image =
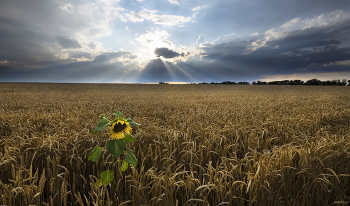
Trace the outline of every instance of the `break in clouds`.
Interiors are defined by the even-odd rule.
[[[174,37],[177,33],[171,30],[171,26],[185,27],[191,22],[199,21],[199,15],[211,6],[188,8],[191,13],[187,18],[185,14],[178,17],[163,15],[161,11],[144,9],[136,11],[132,11],[123,8],[113,9],[114,4],[109,1],[98,1],[95,6],[65,4],[61,6],[51,7],[47,4],[37,1],[30,3],[23,1],[23,7],[27,13],[19,13],[15,15],[9,11],[21,10],[12,4],[7,2],[6,12],[2,7],[0,18],[0,81],[32,81],[55,82],[135,82],[140,83],[166,81],[183,82],[190,82],[251,81],[279,75],[304,74],[331,73],[350,74],[350,12],[338,9],[325,13],[321,13],[309,18],[296,17],[258,32],[253,32],[248,35],[239,35],[238,31],[219,36],[210,41],[208,36],[210,32],[197,35],[189,44],[184,45]],[[132,36],[127,40],[120,41],[130,42],[130,49],[111,49],[105,38],[115,35],[113,44],[118,45],[118,32],[111,29],[114,25],[131,22],[129,26],[123,27],[125,32],[131,29],[134,24],[147,22],[159,25],[156,29]],[[27,17],[31,15],[37,18],[36,25]],[[94,12],[101,15],[87,15],[87,11]],[[79,21],[72,17],[75,15],[79,16]],[[350,76],[343,76],[349,80]]]

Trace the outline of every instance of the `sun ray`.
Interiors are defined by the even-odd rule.
[[[175,67],[183,74],[190,80],[191,80],[191,82],[195,81],[195,80],[190,74],[180,67],[178,65],[174,64],[172,65]],[[167,62],[164,63],[169,66]]]
[[[169,65],[166,60],[162,60],[162,61],[164,65],[171,77],[175,77],[176,75]]]

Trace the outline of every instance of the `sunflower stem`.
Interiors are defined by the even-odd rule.
[[[112,187],[113,201],[113,205],[116,206],[117,206],[116,195],[116,183],[114,179],[112,182]],[[111,170],[114,170],[116,161],[115,157],[112,155],[112,161],[113,169]]]

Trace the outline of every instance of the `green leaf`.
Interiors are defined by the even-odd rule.
[[[108,152],[114,156],[117,157],[119,157],[124,150],[126,146],[126,145],[124,141],[125,140],[119,139],[115,139],[117,140],[109,140],[106,144],[105,146]]]
[[[97,162],[101,155],[101,150],[102,148],[97,145],[96,145],[92,151],[88,156],[87,159],[93,161],[93,162]]]
[[[125,134],[123,140],[128,143],[132,143],[137,141],[136,140],[133,136],[129,134]]]
[[[102,184],[102,179],[99,179],[97,183],[96,181],[96,185],[95,183],[96,187],[100,187],[103,183]]]
[[[95,134],[100,131],[101,131],[107,127],[110,122],[104,117],[101,119],[100,119],[97,126],[90,134]]]
[[[127,162],[131,164],[135,167],[136,167],[138,162],[135,156],[133,151],[131,150],[126,152],[128,153],[127,154],[125,158]]]
[[[114,172],[108,169],[104,171],[101,173],[102,184],[103,183],[106,187],[114,177]]]
[[[134,122],[130,122],[129,125],[132,126],[137,126],[142,125]]]
[[[124,162],[123,160],[122,165],[120,170],[123,172],[126,171],[128,167],[128,163],[125,161]]]
[[[134,126],[141,125],[135,122],[131,119],[130,118],[126,118],[127,122],[131,125],[129,126]]]
[[[122,115],[122,113],[118,111],[114,111],[113,115],[116,116],[121,117]]]

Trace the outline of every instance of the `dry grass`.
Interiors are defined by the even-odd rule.
[[[350,200],[350,128],[350,87],[344,87],[200,85],[133,85],[91,84],[28,84],[0,83],[0,205],[112,205],[112,199],[119,205],[175,205],[324,205],[346,205]],[[87,161],[86,157],[97,143],[102,147],[108,139],[107,130],[94,136],[88,134],[95,127],[100,113],[111,114],[115,109],[143,125],[133,128],[133,134],[139,142],[129,145],[139,161],[137,168],[130,168],[124,173],[119,172],[119,168],[114,168],[116,191],[112,191],[111,186],[96,188],[94,184],[100,172],[107,168],[113,159],[105,154],[98,163]]]

